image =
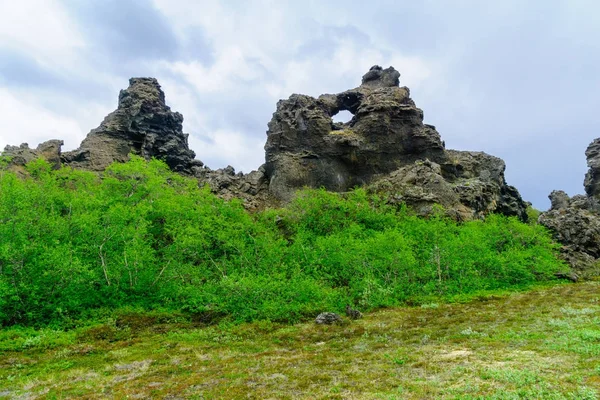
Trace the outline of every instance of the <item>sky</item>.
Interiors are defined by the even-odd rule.
[[[586,168],[585,149],[600,133],[600,3],[594,0],[505,0],[501,1],[459,0],[304,1],[232,0],[0,0],[0,147],[28,142],[33,148],[43,141],[56,138],[64,140],[63,151],[76,149],[85,136],[116,108],[119,90],[127,87],[130,76],[153,76],[162,84],[168,106],[184,115],[184,131],[190,134],[189,142],[197,157],[213,169],[231,165],[245,173],[263,164],[266,131],[277,101],[297,92],[313,96],[340,92],[360,85],[361,76],[373,65],[393,66],[401,73],[400,84],[411,88],[411,97],[425,113],[425,122],[436,126],[448,148],[486,152],[506,160],[506,180],[539,210],[549,208],[548,193],[559,188],[572,195],[582,193]]]

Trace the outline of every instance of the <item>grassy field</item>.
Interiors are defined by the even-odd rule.
[[[108,398],[231,399],[244,398],[267,399],[432,399],[597,399],[600,392],[600,281],[540,288],[521,293],[486,295],[464,304],[431,304],[382,310],[365,315],[363,319],[334,326],[318,326],[313,323],[282,325],[264,322],[240,325],[196,326],[192,323],[149,315],[124,315],[106,324],[65,332],[11,328],[0,332],[0,398],[30,399],[79,398]]]

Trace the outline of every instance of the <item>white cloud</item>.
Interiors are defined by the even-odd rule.
[[[192,85],[200,93],[211,93],[218,92],[223,93],[236,88],[237,82],[241,80],[250,81],[260,78],[261,74],[257,67],[250,64],[247,60],[243,50],[236,46],[233,46],[222,49],[216,56],[216,62],[208,68],[198,61],[184,62],[179,61],[173,62],[163,62],[162,66],[171,72],[179,75]]]
[[[70,19],[64,7],[57,0],[33,0],[13,1],[5,0],[0,3],[0,46],[23,52],[34,58],[40,63],[47,66],[57,66],[68,67],[76,56],[77,51],[86,46],[75,25]]]
[[[249,136],[243,132],[230,131],[219,129],[210,134],[211,141],[202,141],[194,137],[190,137],[190,147],[195,148],[199,158],[206,164],[213,169],[222,168],[231,165],[235,168],[237,172],[241,171],[248,173],[264,163],[264,140]]]
[[[0,134],[0,148],[3,149],[6,144],[17,145],[27,141],[33,149],[41,142],[54,138],[74,142],[82,136],[79,124],[75,119],[54,114],[31,103],[24,102],[5,89],[0,89],[0,121],[2,121],[2,130]]]
[[[314,57],[301,61],[290,61],[282,67],[283,71],[276,81],[282,82],[277,91],[272,86],[269,90],[282,98],[286,98],[292,93],[302,93],[317,96],[325,92],[339,92],[359,86],[361,82],[361,77],[377,62],[384,67],[393,66],[402,73],[401,84],[406,84],[412,87],[417,87],[430,76],[433,68],[426,60],[418,57],[406,57],[396,53],[392,58],[379,49],[358,46],[352,42],[341,40],[332,54],[328,58]]]

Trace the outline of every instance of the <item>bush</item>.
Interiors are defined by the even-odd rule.
[[[397,209],[360,189],[344,195],[318,190],[301,191],[287,208],[250,215],[239,201],[224,202],[193,180],[172,173],[164,163],[133,157],[129,163],[115,164],[99,175],[65,168],[54,172],[46,162],[39,160],[27,165],[29,176],[23,180],[8,171],[0,171],[0,324],[66,325],[95,310],[129,308],[179,310],[208,319],[229,318],[236,321],[265,320],[292,322],[311,317],[323,310],[341,310],[348,302],[366,309],[389,306],[433,296],[447,297],[489,289],[505,289],[551,279],[554,272],[566,267],[556,259],[556,247],[543,227],[500,216],[460,224],[438,217],[425,220],[412,215],[404,208]]]

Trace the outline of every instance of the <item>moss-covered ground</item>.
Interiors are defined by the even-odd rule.
[[[104,398],[235,399],[241,398],[270,399],[597,399],[600,393],[600,281],[542,287],[525,292],[487,294],[465,303],[443,304],[432,303],[419,306],[384,309],[366,314],[363,319],[334,326],[320,326],[310,323],[287,325],[265,322],[237,325],[224,324],[204,327],[189,321],[132,314],[97,325],[65,332],[13,327],[0,331],[0,398],[31,399]]]

